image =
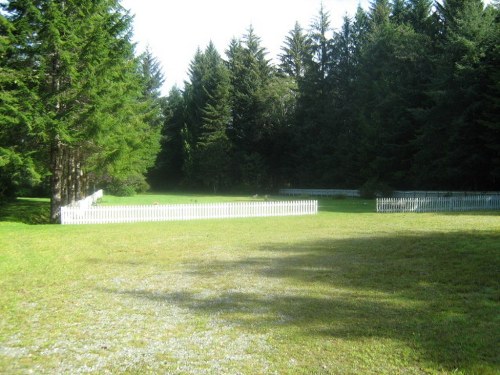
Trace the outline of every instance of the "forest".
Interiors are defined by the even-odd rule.
[[[339,30],[332,29],[329,11],[321,7],[309,26],[295,24],[284,38],[279,61],[272,61],[252,25],[241,37],[233,39],[222,54],[211,44],[194,52],[184,87],[174,87],[166,98],[160,95],[163,79],[161,66],[150,50],[137,56],[132,42],[133,20],[118,0],[76,1],[4,0],[0,17],[0,200],[17,195],[37,193],[51,195],[53,221],[57,221],[58,208],[100,186],[115,194],[130,194],[142,190],[191,189],[219,192],[224,191],[272,192],[282,187],[359,188],[368,193],[387,192],[393,189],[499,190],[500,184],[500,67],[499,1],[486,5],[480,0],[373,0],[368,10],[359,7],[354,15],[346,16]]]
[[[499,4],[486,7],[481,0],[448,0],[438,4],[428,0],[375,0],[367,11],[359,8],[352,18],[346,17],[339,31],[332,31],[328,11],[321,9],[307,30],[297,23],[284,40],[279,64],[273,65],[267,58],[267,51],[251,26],[241,38],[232,41],[222,57],[212,44],[196,52],[189,68],[189,79],[183,90],[174,88],[166,100],[165,123],[162,133],[162,150],[150,175],[151,183],[158,186],[184,185],[215,190],[235,188],[262,190],[288,186],[297,187],[363,188],[367,190],[412,189],[496,189],[500,180],[499,61]]]

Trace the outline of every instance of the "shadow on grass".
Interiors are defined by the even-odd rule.
[[[493,373],[499,368],[498,343],[500,338],[498,269],[500,269],[500,232],[470,233],[348,239],[328,239],[301,243],[268,245],[261,248],[262,256],[227,262],[213,261],[184,271],[205,280],[220,275],[234,278],[234,272],[262,281],[261,285],[272,285],[264,290],[239,288],[220,290],[210,290],[208,294],[190,292],[172,293],[144,290],[105,290],[109,292],[173,304],[207,315],[216,314],[248,330],[261,329],[271,332],[288,327],[299,334],[339,338],[355,341],[359,338],[386,338],[402,341],[415,350],[420,361],[433,362],[438,370],[453,371],[460,370],[470,373]],[[270,279],[282,281],[280,289],[274,290]]]
[[[27,224],[48,224],[50,221],[50,203],[48,199],[38,198],[18,198],[14,201],[5,203],[0,205],[0,221],[17,222]]]

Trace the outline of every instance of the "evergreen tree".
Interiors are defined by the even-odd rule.
[[[432,0],[409,0],[409,21],[415,31],[419,33],[425,34],[431,36],[435,34],[434,23],[432,15],[432,8],[433,4]]]
[[[428,72],[426,53],[428,49],[427,38],[417,33],[409,25],[392,23],[387,19],[383,22],[378,22],[373,29],[368,42],[364,48],[360,67],[361,75],[357,84],[358,100],[357,104],[360,111],[360,128],[363,135],[363,144],[360,149],[362,156],[362,175],[370,186],[382,185],[400,188],[410,188],[412,179],[408,172],[411,168],[415,149],[414,141],[420,125],[414,116],[413,108],[422,104],[423,91],[428,83],[429,77],[421,72]],[[372,14],[372,20],[381,18]],[[378,2],[377,6],[384,6],[383,2]]]
[[[299,93],[297,107],[295,148],[297,148],[297,182],[302,185],[309,184],[313,181],[320,181],[327,167],[322,161],[323,155],[329,155],[331,150],[332,128],[336,125],[333,116],[334,99],[333,86],[331,81],[333,64],[332,57],[332,42],[329,13],[322,6],[313,22],[308,36],[310,48],[310,55],[307,61],[304,78],[299,81]]]
[[[491,171],[489,181],[487,187],[497,189],[500,179],[500,71],[497,66],[500,66],[500,47],[498,43],[500,39],[500,3],[497,1],[494,6],[489,6],[485,11],[491,14],[494,20],[491,30],[485,37],[484,45],[488,46],[485,50],[485,55],[482,64],[482,69],[486,84],[484,88],[483,95],[484,99],[483,104],[483,112],[480,114],[479,123],[486,128],[483,137],[491,162]]]
[[[231,145],[227,134],[227,130],[231,120],[230,93],[230,81],[229,72],[213,43],[210,43],[205,52],[204,60],[209,73],[206,79],[205,89],[208,95],[207,100],[203,108],[203,114],[201,131],[201,135],[197,145],[197,156],[200,168],[199,175],[204,185],[212,188],[215,194],[220,188],[229,186],[231,180],[230,173],[230,159]]]
[[[383,25],[387,25],[389,23],[392,10],[389,0],[372,0],[369,13],[370,15],[371,24],[372,28],[375,28]],[[396,1],[397,4],[400,4],[400,1]]]
[[[155,166],[149,175],[149,181],[154,189],[176,188],[180,185],[183,179],[184,153],[184,141],[182,133],[185,126],[185,101],[182,91],[174,86],[165,100],[163,107],[164,124],[161,133],[161,149],[156,160]]]
[[[184,95],[186,106],[186,126],[182,132],[184,139],[184,173],[186,183],[193,185],[201,184],[210,187],[215,190],[219,189],[222,185],[227,185],[229,169],[227,165],[229,161],[228,153],[230,148],[226,132],[230,122],[230,104],[229,97],[230,83],[228,70],[212,42],[210,42],[205,51],[198,50],[195,55],[190,68],[190,81],[186,85]]]
[[[285,39],[284,45],[282,48],[282,53],[280,56],[280,67],[281,71],[297,80],[303,78],[305,71],[305,66],[309,53],[309,48],[310,48],[308,39],[298,22],[296,22],[293,30],[291,30]]]
[[[12,198],[24,187],[30,187],[40,182],[42,171],[33,148],[37,138],[36,134],[38,130],[37,124],[31,121],[31,105],[35,100],[25,86],[22,79],[23,73],[12,60],[14,39],[13,34],[13,25],[0,13],[0,204],[4,199]]]
[[[144,122],[145,108],[141,100],[142,82],[138,73],[138,63],[133,54],[133,47],[130,41],[131,19],[116,0],[84,1],[45,1],[27,0],[22,2],[10,1],[6,4],[6,12],[15,29],[16,47],[16,64],[31,70],[31,76],[23,80],[30,91],[39,101],[36,109],[32,113],[38,123],[43,124],[43,142],[40,147],[49,157],[46,164],[51,174],[51,220],[57,222],[60,206],[81,197],[91,185],[98,183],[104,178],[132,176],[143,173],[154,157],[156,133]]]
[[[240,42],[232,41],[227,55],[231,81],[232,111],[232,120],[228,131],[228,135],[236,150],[234,160],[238,167],[234,169],[236,173],[235,179],[241,181],[245,186],[254,188],[265,185],[267,175],[265,159],[265,152],[262,148],[262,140],[265,135],[266,121],[266,102],[265,91],[273,75],[273,69],[266,58],[267,53],[261,45],[260,39],[255,33],[251,26]]]
[[[392,23],[397,24],[402,24],[406,23],[409,19],[409,7],[406,0],[394,0],[392,6],[391,16],[390,18]]]
[[[441,23],[441,38],[438,50],[438,67],[429,92],[434,103],[427,113],[426,125],[419,140],[422,148],[417,157],[417,161],[429,164],[428,171],[420,176],[420,181],[428,181],[440,186],[457,189],[486,189],[494,187],[494,179],[490,172],[495,169],[494,163],[495,157],[485,145],[485,140],[491,137],[498,138],[483,121],[487,103],[491,103],[489,94],[495,85],[495,77],[490,74],[486,56],[493,56],[498,43],[492,41],[491,35],[498,35],[498,21],[494,13],[484,9],[482,1],[478,0],[459,1],[449,0],[438,6]]]
[[[356,160],[357,156],[359,134],[356,116],[358,111],[355,99],[356,83],[359,75],[358,71],[359,57],[358,35],[354,23],[346,16],[340,31],[334,34],[332,50],[332,60],[333,66],[331,77],[332,92],[334,105],[330,123],[336,125],[329,128],[328,142],[329,146],[328,151],[324,157],[322,166],[327,172],[324,177],[327,182],[336,186],[343,187],[358,186],[355,174],[359,171],[359,166]]]

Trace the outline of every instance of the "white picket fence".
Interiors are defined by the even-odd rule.
[[[470,211],[493,210],[500,210],[500,196],[494,195],[492,196],[477,196],[455,197],[437,197],[415,198],[379,198],[376,200],[377,212],[385,213],[424,212],[453,212]]]
[[[67,206],[68,207],[76,207],[81,209],[88,208],[89,208],[97,204],[98,200],[103,198],[103,191],[102,189],[95,192],[91,195],[86,197],[85,198],[78,201],[76,201]]]
[[[318,202],[313,200],[305,200],[301,201],[248,202],[206,204],[147,205],[115,206],[92,206],[84,208],[73,206],[61,207],[61,224],[91,224],[122,223],[168,221],[206,219],[239,218],[278,216],[315,215],[318,211]]]
[[[331,197],[342,196],[347,197],[360,197],[360,194],[359,190],[335,189],[280,189],[279,192],[280,195],[293,196],[308,196]]]

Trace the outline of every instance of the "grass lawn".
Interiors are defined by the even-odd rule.
[[[500,338],[500,213],[428,214],[376,214],[373,200],[321,200],[321,212],[317,216],[207,220],[180,222],[69,226],[39,225],[48,215],[47,201],[25,199],[0,209],[0,373],[13,374],[77,373],[274,374],[498,374],[500,370],[499,346]],[[126,200],[106,196],[104,203],[186,203],[248,199],[243,197],[161,196],[145,195]]]
[[[161,194],[148,193],[132,196],[134,197],[121,197],[105,195],[100,202],[101,205],[142,205],[165,204],[185,204],[208,203],[230,202],[249,201],[255,201],[264,200],[263,195],[256,198],[248,196],[227,196],[213,195],[191,194],[185,194],[181,193],[175,194]]]

